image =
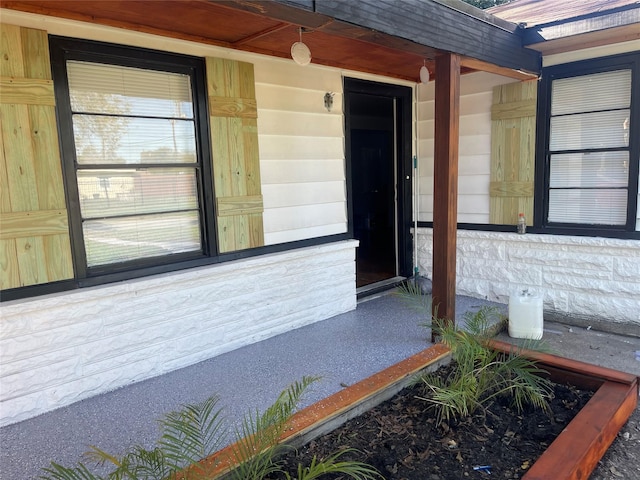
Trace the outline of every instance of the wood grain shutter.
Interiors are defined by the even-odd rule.
[[[490,223],[515,225],[520,212],[524,213],[528,224],[532,225],[533,217],[536,113],[537,81],[532,80],[494,87],[493,92],[491,148],[490,218]]]
[[[263,212],[263,202],[261,190],[257,127],[257,109],[255,95],[253,64],[224,59],[206,58],[206,64],[209,102],[213,169],[218,236],[218,247],[220,252],[227,252],[256,247],[264,245]]]
[[[73,266],[56,122],[54,93],[50,65],[47,33],[43,31],[3,24],[0,51],[0,131],[0,199],[0,289],[7,289],[73,278]]]

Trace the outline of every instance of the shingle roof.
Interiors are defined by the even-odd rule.
[[[640,7],[640,0],[516,0],[509,3],[488,9],[485,11],[503,19],[515,23],[525,23],[527,27],[581,17],[585,17],[611,10],[632,6]]]

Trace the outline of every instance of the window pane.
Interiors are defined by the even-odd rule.
[[[626,109],[630,107],[631,93],[631,70],[618,70],[608,72],[554,80],[552,87],[552,116],[583,112],[591,112],[618,109]]]
[[[85,219],[144,214],[158,212],[174,212],[184,210],[194,210],[198,208],[198,204],[195,169],[155,169],[151,170],[81,170],[77,172],[79,194],[82,217]]]
[[[548,222],[595,225],[626,225],[627,201],[627,189],[610,190],[604,189],[593,189],[589,190],[573,189],[569,190],[559,189],[551,189],[549,193],[549,207]]]
[[[73,119],[74,136],[78,163],[82,165],[99,164],[192,163],[196,163],[194,122],[189,120],[158,119],[105,116],[74,114]]]
[[[549,184],[551,188],[584,187],[626,187],[628,182],[629,154],[626,150],[617,152],[592,152],[550,155],[550,175]]]
[[[193,118],[192,97],[189,75],[102,64],[73,61],[68,61],[67,66],[71,107],[74,112],[95,113],[107,113],[111,114],[177,118]]]
[[[580,114],[551,118],[550,137],[550,151],[624,147],[628,145],[629,137],[629,110],[614,111]]]
[[[199,200],[194,110],[192,103],[191,80],[189,75],[95,63],[71,61],[67,63],[77,164],[76,174],[87,262],[89,267],[119,263],[186,252],[202,252],[201,235],[201,207]],[[87,169],[97,165],[114,166],[110,168]]]
[[[171,254],[201,251],[201,243],[198,213],[193,212],[173,213],[112,219],[90,220],[84,222],[83,227],[87,260],[87,265],[91,267]]]

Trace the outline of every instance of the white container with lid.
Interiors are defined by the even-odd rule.
[[[510,296],[508,311],[508,333],[511,338],[541,339],[543,334],[543,298],[531,292],[527,289],[523,289]]]

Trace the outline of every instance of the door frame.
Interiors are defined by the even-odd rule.
[[[351,153],[351,115],[348,95],[357,93],[392,98],[396,100],[396,129],[397,133],[395,137],[397,192],[396,209],[397,249],[396,253],[398,269],[398,275],[406,278],[413,276],[413,239],[411,234],[413,201],[412,200],[413,171],[412,152],[412,102],[413,92],[411,87],[395,85],[344,77],[343,82],[345,130],[345,148],[347,195],[348,234],[354,239],[353,196],[353,177]]]

